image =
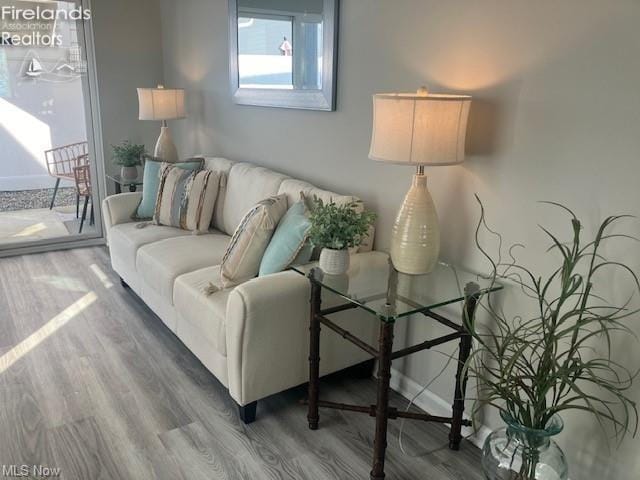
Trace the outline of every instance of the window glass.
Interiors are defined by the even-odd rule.
[[[238,20],[239,82],[242,88],[273,88],[292,89],[294,84],[293,65],[294,52],[293,37],[293,20],[287,17],[277,18],[267,18],[240,16]]]

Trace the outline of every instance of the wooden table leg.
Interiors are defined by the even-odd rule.
[[[117,182],[114,182],[115,186],[115,193],[117,194],[121,194],[122,192],[121,184]]]
[[[320,322],[317,316],[319,314],[321,305],[321,288],[317,283],[312,280],[311,285],[310,314],[310,349],[309,362],[308,411],[308,422],[310,430],[317,430],[319,421],[319,406],[318,408],[319,392],[320,336],[321,330]]]
[[[453,415],[449,439],[449,448],[452,450],[459,450],[462,437],[462,424],[465,405],[466,390],[468,378],[465,367],[471,353],[472,345],[472,337],[469,335],[464,335],[460,341],[458,365],[456,376],[456,383],[454,392]],[[474,318],[478,299],[476,295],[472,295],[467,300],[465,307],[465,311],[466,319],[470,320]]]
[[[393,348],[394,326],[393,322],[382,322],[380,330],[379,345],[379,363],[377,387],[376,424],[376,431],[374,443],[374,449],[373,468],[370,475],[371,480],[380,480],[385,478],[384,468],[387,443],[387,429],[389,409],[389,397],[392,359],[391,356]]]

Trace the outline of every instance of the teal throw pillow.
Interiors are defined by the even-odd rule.
[[[307,210],[303,202],[298,202],[291,207],[280,221],[264,254],[260,266],[259,275],[263,276],[283,271],[295,262],[298,263],[306,263],[310,260],[312,249],[307,248],[307,238],[311,225],[307,214]],[[300,258],[305,254],[308,258]]]
[[[144,166],[142,198],[136,211],[132,217],[136,220],[149,220],[153,218],[155,211],[157,198],[160,182],[160,172],[163,162],[152,159],[147,159]],[[192,159],[182,162],[171,164],[182,169],[194,171],[202,168],[204,163],[204,159]]]

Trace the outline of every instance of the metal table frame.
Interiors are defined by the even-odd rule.
[[[321,309],[323,285],[315,279],[313,270],[308,276],[311,283],[310,316],[310,340],[308,406],[308,425],[311,430],[317,430],[319,425],[319,407],[362,413],[376,418],[376,425],[372,471],[370,476],[371,480],[379,480],[385,477],[384,469],[387,444],[387,430],[388,420],[400,418],[450,424],[449,449],[459,450],[462,437],[462,426],[472,426],[472,422],[463,418],[467,381],[467,375],[464,366],[470,356],[472,345],[472,338],[466,331],[464,327],[427,308],[415,313],[424,315],[453,330],[453,333],[393,352],[394,328],[395,321],[387,320],[393,317],[393,303],[395,299],[388,296],[387,305],[390,310],[390,317],[378,317],[381,324],[377,349],[331,321],[327,316],[340,312],[361,307],[357,304],[348,302],[339,306],[325,309]],[[391,369],[392,361],[446,343],[459,340],[459,354],[455,382],[455,391],[451,418],[411,412],[405,412],[389,406]],[[373,356],[379,363],[377,375],[377,404],[367,406],[344,404],[319,400],[320,339],[321,325],[326,326],[347,340]],[[470,320],[474,317],[480,295],[478,286],[474,283],[468,283],[465,289],[464,315]],[[396,291],[391,285],[388,292]],[[405,298],[399,298],[405,302],[410,302]]]

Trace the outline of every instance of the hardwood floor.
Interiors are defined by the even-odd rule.
[[[0,465],[38,465],[61,468],[61,478],[86,480],[101,479],[216,479],[305,479],[316,480],[369,479],[374,420],[366,416],[336,411],[321,411],[321,425],[317,433],[307,430],[306,409],[297,402],[305,396],[301,387],[272,397],[258,404],[258,421],[248,426],[239,421],[236,406],[223,387],[140,300],[123,288],[110,268],[107,250],[96,248],[0,259]],[[481,480],[479,451],[467,441],[460,452],[449,452],[446,426],[406,422],[405,446],[414,455],[427,451],[432,453],[415,457],[403,455],[398,446],[399,422],[390,425],[387,475],[388,479]],[[371,403],[375,398],[375,381],[336,377],[322,381],[322,397],[336,401]],[[398,406],[407,404],[398,394],[391,399]]]

